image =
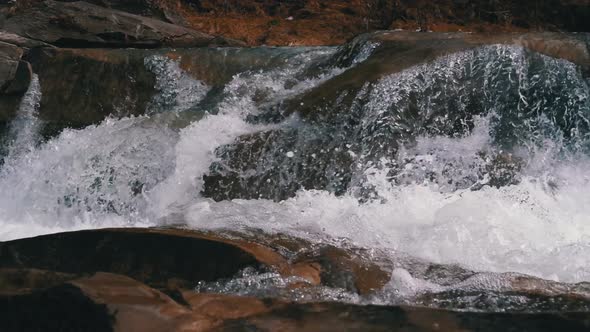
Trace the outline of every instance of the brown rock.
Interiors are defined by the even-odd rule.
[[[5,91],[10,83],[15,77],[19,66],[19,62],[23,54],[23,50],[20,48],[14,45],[2,42],[0,42],[0,90]]]
[[[234,276],[237,272],[247,267],[257,267],[264,263],[258,260],[254,256],[235,245],[201,237],[146,230],[101,230],[66,233],[0,243],[0,268],[34,268],[79,275],[89,275],[99,272],[117,273],[129,276],[157,287],[166,288],[169,282],[179,284],[186,288],[193,288],[199,280],[213,281]]]
[[[99,273],[89,278],[76,280],[70,283],[77,287],[95,303],[106,305],[109,311],[114,317],[115,323],[113,327],[117,331],[165,331],[182,330],[181,326],[188,320],[193,324],[198,322],[200,326],[204,323],[198,321],[205,320],[199,315],[191,316],[192,312],[187,308],[177,303],[165,294],[127,277],[104,273]]]
[[[42,96],[38,115],[45,123],[49,135],[54,130],[58,132],[65,127],[79,128],[98,123],[109,116],[119,117],[144,114],[151,99],[156,93],[155,86],[155,75],[147,69],[144,63],[145,51],[141,50],[108,49],[59,49],[37,48],[30,51],[26,58],[33,65],[33,70],[39,77]]]
[[[120,11],[109,9],[84,2],[60,2],[47,0],[15,13],[5,21],[4,27],[6,31],[29,38],[64,47],[124,47],[151,48],[167,46],[172,47],[194,47],[214,45],[240,45],[240,43],[229,39],[219,38],[190,29],[178,26],[154,19],[135,15]]]
[[[51,45],[43,42],[23,37],[6,31],[0,31],[0,41],[6,43],[7,43],[21,47],[27,48],[40,47],[52,47]]]
[[[0,295],[27,293],[37,290],[47,288],[54,287],[75,278],[75,276],[71,274],[43,270],[31,269],[0,268]]]
[[[6,94],[22,94],[26,92],[30,84],[33,77],[33,72],[30,63],[23,61],[19,61],[13,78],[6,88],[4,92]]]
[[[9,123],[15,115],[22,95],[28,88],[32,75],[30,64],[21,60],[24,50],[17,46],[6,42],[0,41],[0,135],[3,127],[7,127]]]

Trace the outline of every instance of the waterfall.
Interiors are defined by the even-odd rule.
[[[273,60],[247,65],[224,79],[212,83],[193,78],[179,63],[159,55],[146,55],[144,65],[156,75],[156,91],[145,116],[114,118],[80,129],[68,129],[40,144],[37,111],[41,96],[38,77],[34,78],[11,127],[12,142],[0,175],[0,241],[67,230],[122,226],[161,226],[176,224],[195,229],[245,231],[255,230],[304,238],[311,242],[343,246],[349,244],[384,253],[398,264],[390,285],[408,294],[496,286],[502,291],[506,281],[493,273],[516,272],[567,283],[590,282],[590,144],[590,90],[580,68],[571,62],[542,55],[517,46],[491,45],[459,51],[360,83],[354,71],[370,60],[379,44],[365,44],[349,48],[253,49],[239,50],[244,58],[268,57]],[[483,276],[450,284],[424,274],[425,262],[484,272]],[[274,273],[253,276],[245,274],[226,285],[203,285],[203,289],[240,289],[252,278],[261,286],[281,284]],[[382,303],[388,298],[366,299],[326,290],[325,299]],[[326,91],[332,86],[345,86],[333,100]],[[300,107],[309,106],[309,112],[289,112],[295,100]],[[188,114],[200,114],[180,123],[175,117]],[[228,51],[210,50],[216,58]]]

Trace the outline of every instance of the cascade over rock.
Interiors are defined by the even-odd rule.
[[[21,0],[0,5],[0,242],[0,330],[63,329],[109,331],[373,330],[444,331],[589,329],[590,297],[590,191],[590,33],[529,31],[585,30],[589,5],[577,0],[539,2],[531,6],[511,1],[394,1],[92,0],[84,1]],[[247,45],[331,45],[316,47],[241,47]],[[402,27],[407,31],[372,31]]]
[[[505,121],[515,117],[513,107],[526,114],[528,104],[537,104],[545,112],[555,112],[557,117],[567,116],[567,110],[558,106],[559,96],[573,91],[568,98],[585,109],[589,107],[587,98],[578,99],[576,86],[587,86],[584,81],[590,68],[588,34],[529,33],[525,34],[497,34],[380,32],[359,37],[341,48],[331,60],[345,70],[314,87],[267,109],[253,117],[254,121],[277,123],[295,115],[301,120],[291,126],[245,135],[233,144],[217,149],[220,160],[212,165],[210,174],[205,175],[204,195],[219,200],[238,198],[250,199],[265,198],[279,201],[292,197],[300,188],[326,190],[341,195],[351,190],[364,197],[371,192],[371,188],[354,188],[361,180],[362,173],[383,158],[396,156],[399,150],[413,144],[416,136],[420,134],[458,136],[472,130],[474,117],[496,112],[506,112]],[[487,184],[497,187],[517,183],[517,173],[522,166],[516,157],[482,153],[483,165],[470,165],[480,171],[450,186],[479,188],[473,179],[488,174]],[[565,120],[558,123],[567,134],[573,130],[585,134],[589,128],[582,111],[573,128]],[[520,89],[533,79],[538,87],[524,98]],[[560,60],[577,64],[569,73],[555,73],[561,69]],[[517,138],[505,136],[497,141],[507,151]],[[511,66],[529,66],[524,74],[505,69]],[[505,95],[485,93],[496,88],[507,88]],[[496,105],[502,105],[504,111],[496,110]],[[512,77],[518,77],[522,82],[514,82]],[[537,81],[542,74],[546,81]],[[563,88],[556,87],[562,79]],[[538,66],[551,66],[544,70]]]

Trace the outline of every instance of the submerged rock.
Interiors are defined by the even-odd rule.
[[[264,198],[279,201],[292,197],[301,189],[327,190],[337,195],[352,193],[363,199],[379,198],[365,178],[369,172],[384,171],[392,184],[434,182],[443,190],[479,189],[486,185],[497,187],[518,183],[522,156],[511,156],[514,147],[541,144],[541,136],[561,136],[573,146],[585,146],[584,139],[590,131],[585,113],[590,107],[584,74],[590,67],[587,34],[530,33],[526,34],[498,34],[381,32],[363,36],[340,49],[329,61],[342,72],[308,90],[265,109],[255,117],[256,122],[285,123],[266,131],[242,136],[233,143],[217,149],[218,160],[211,164],[209,174],[205,175],[203,194],[216,200]],[[468,137],[482,118],[489,122],[489,145],[469,156],[448,156],[437,152],[437,146],[421,147],[418,140],[439,137],[458,139]]]

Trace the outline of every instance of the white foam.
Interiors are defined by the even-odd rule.
[[[208,115],[177,133],[156,121],[144,118],[112,120],[81,130],[68,130],[52,141],[7,163],[0,174],[0,240],[75,229],[130,225],[153,225],[172,214],[180,214],[191,227],[207,229],[255,227],[265,231],[286,233],[318,241],[344,237],[363,247],[386,249],[395,258],[397,253],[403,253],[437,263],[456,263],[474,270],[497,272],[518,272],[566,282],[590,281],[590,184],[588,178],[590,163],[584,160],[561,162],[551,153],[547,176],[558,185],[548,190],[548,181],[536,172],[524,176],[519,184],[500,188],[484,187],[476,191],[466,190],[444,191],[434,183],[415,182],[395,187],[387,178],[387,169],[367,169],[367,178],[375,187],[381,199],[362,203],[351,194],[338,197],[324,191],[301,190],[294,198],[278,203],[265,200],[236,200],[217,203],[201,197],[202,177],[215,157],[215,149],[241,135],[266,128],[245,123],[243,115],[259,110],[252,91],[257,87],[270,93],[264,101],[269,103],[312,87],[330,75],[304,81],[288,88],[283,84],[294,72],[287,71],[288,75],[270,75],[254,73],[250,76],[239,75],[226,87],[228,95],[215,115]],[[433,150],[448,159],[472,155],[489,144],[486,130],[476,131],[473,135],[460,138],[420,137],[414,150],[405,152],[427,159]],[[409,278],[401,269],[394,280],[409,292],[424,286]],[[118,175],[106,189],[94,190],[93,184],[97,177],[109,183],[108,171],[114,167]],[[146,183],[140,194],[128,192],[128,180],[140,179]],[[58,200],[66,197],[82,199],[79,205]],[[114,202],[117,214],[109,210],[108,201]],[[487,129],[484,120],[480,128]]]

